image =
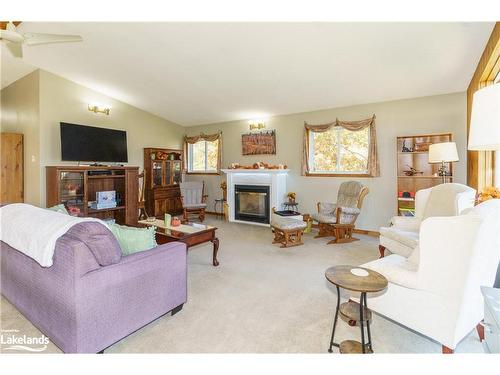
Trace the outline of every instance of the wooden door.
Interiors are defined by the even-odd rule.
[[[1,133],[1,170],[0,203],[15,203],[24,202],[24,182],[23,159],[23,135],[14,133]]]

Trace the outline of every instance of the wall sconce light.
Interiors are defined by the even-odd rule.
[[[265,123],[261,122],[257,123],[257,122],[253,123],[250,123],[249,128],[252,132],[252,130],[257,130],[264,129],[266,127]]]
[[[88,104],[88,110],[95,113],[102,113],[108,115],[110,114],[110,108],[108,107],[109,108],[104,107],[100,107],[96,105],[92,105]]]

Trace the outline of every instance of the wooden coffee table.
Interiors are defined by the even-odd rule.
[[[219,240],[216,236],[215,232],[217,228],[212,226],[196,223],[182,224],[175,227],[167,227],[163,220],[155,219],[154,221],[144,220],[138,221],[139,225],[156,227],[156,240],[158,244],[162,244],[170,242],[177,241],[185,243],[188,249],[193,246],[207,242],[211,242],[213,245],[213,253],[212,262],[213,266],[218,266],[219,264],[217,256],[219,245]]]
[[[330,344],[328,351],[331,353],[333,346],[339,347],[339,351],[343,354],[358,353],[373,353],[371,334],[370,328],[371,312],[368,308],[366,294],[369,292],[378,292],[383,290],[387,287],[388,283],[387,279],[379,273],[366,268],[346,265],[341,265],[328,268],[325,273],[325,276],[328,281],[336,286],[337,294],[337,303]],[[343,341],[339,344],[334,342],[335,330],[339,314],[348,321],[358,321],[361,329],[361,342],[350,340]],[[359,305],[353,301],[340,304],[340,288],[361,293]],[[365,322],[369,342],[365,342]],[[364,275],[357,275],[353,273],[364,273]]]

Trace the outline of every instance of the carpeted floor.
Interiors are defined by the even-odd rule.
[[[329,266],[343,264],[357,265],[378,258],[377,238],[358,235],[361,240],[350,244],[336,245],[326,245],[327,239],[313,239],[314,233],[304,236],[305,246],[282,249],[277,245],[272,245],[272,235],[269,228],[229,223],[209,218],[208,223],[217,226],[220,243],[219,257],[220,267],[211,266],[211,244],[191,248],[188,257],[189,268],[188,300],[181,312],[174,316],[166,316],[159,319],[107,349],[106,353],[327,353],[336,298],[334,290],[325,279],[324,272]],[[376,353],[440,353],[440,345],[420,335],[378,316],[374,316],[372,327],[373,346]],[[18,329],[20,334],[39,336],[39,331],[8,302],[2,296],[1,305],[1,317],[2,329]],[[482,346],[474,330],[457,348],[456,352],[483,352]],[[339,341],[351,338],[359,340],[359,329],[339,321],[337,333]],[[60,352],[52,343],[45,352]]]

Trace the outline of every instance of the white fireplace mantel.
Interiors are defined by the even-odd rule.
[[[279,210],[285,200],[286,194],[286,177],[290,169],[222,169],[221,171],[227,175],[227,200],[229,217],[229,221],[234,222],[238,222],[247,224],[262,225],[270,226],[267,224],[260,224],[251,222],[236,220],[234,211],[235,205],[235,185],[245,185],[268,186],[270,187],[270,211],[274,207]]]

